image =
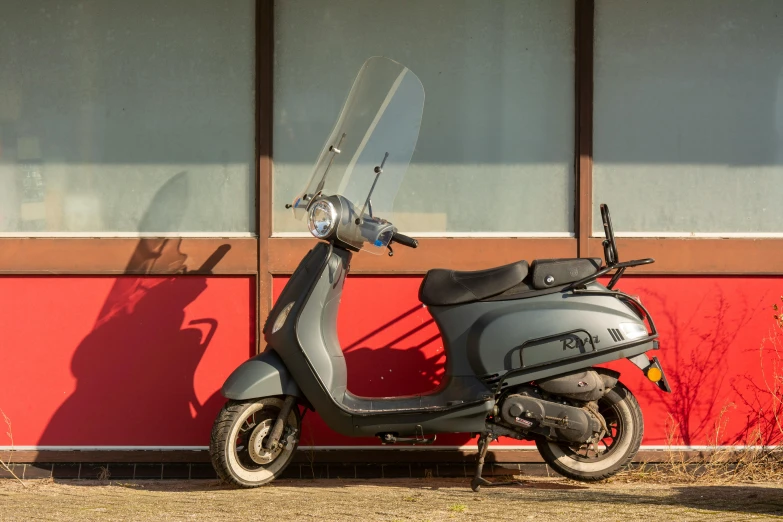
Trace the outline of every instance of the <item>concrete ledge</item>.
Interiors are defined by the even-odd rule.
[[[184,464],[180,463],[135,464],[121,463],[84,463],[58,462],[54,463],[38,463],[12,464],[12,469],[16,476],[23,480],[47,479],[116,480],[217,479],[211,464],[199,463]],[[466,478],[471,477],[474,470],[474,463],[411,463],[379,464],[323,463],[302,464],[296,462],[289,465],[279,479],[374,479],[397,478]],[[483,476],[506,477],[510,475],[549,476],[553,474],[545,464],[511,464],[487,463],[484,468]],[[0,479],[14,477],[6,471],[0,471]]]
[[[20,451],[0,451],[0,458],[3,462],[26,463],[128,463],[132,464],[145,463],[182,463],[187,464],[210,463],[208,450],[22,450]],[[477,454],[476,449],[411,449],[400,445],[399,449],[316,449],[300,448],[294,458],[294,463],[349,463],[356,464],[461,463],[474,462]],[[509,463],[544,463],[536,449],[504,449],[494,450],[490,447],[487,458],[488,462]],[[706,456],[710,451],[678,450],[640,450],[633,462],[666,462],[673,456],[687,460]]]
[[[113,450],[65,451],[45,450],[37,451],[0,451],[0,459],[9,464],[17,477],[24,479],[52,478],[57,479],[139,480],[148,479],[216,479],[207,450]],[[476,449],[413,449],[401,447],[398,449],[299,449],[281,479],[318,479],[322,478],[365,479],[445,477],[472,477],[477,456]],[[525,475],[530,476],[550,476],[554,475],[534,448],[526,449],[500,449],[489,452],[484,474],[488,476]],[[634,463],[664,463],[672,459],[683,460],[706,458],[710,452],[706,450],[641,450],[636,457]],[[2,470],[0,478],[12,478],[11,473]]]

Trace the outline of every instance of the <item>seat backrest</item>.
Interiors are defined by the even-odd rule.
[[[594,274],[600,269],[602,262],[601,258],[569,258],[567,259],[544,259],[532,261],[531,270],[531,275],[530,277],[533,288],[539,290],[564,285]]]

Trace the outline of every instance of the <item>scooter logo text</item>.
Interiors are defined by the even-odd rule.
[[[569,337],[562,340],[563,346],[563,350],[572,349],[581,349],[589,344],[590,344],[590,338],[586,337],[582,339],[575,337]],[[593,336],[593,344],[599,344],[600,341],[598,336]]]

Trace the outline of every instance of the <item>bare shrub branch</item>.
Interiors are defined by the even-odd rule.
[[[4,462],[0,457],[0,468],[8,472],[18,481],[24,486],[26,487],[26,485],[15,473],[11,467],[11,463],[13,452],[13,445],[14,447],[13,437],[12,426],[10,418],[6,415],[2,409],[0,409],[0,413],[3,417],[8,429],[6,435],[9,437],[10,441],[11,450],[9,451],[8,462]]]

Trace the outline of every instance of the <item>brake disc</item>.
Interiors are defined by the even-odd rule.
[[[258,464],[268,464],[274,460],[280,452],[279,448],[275,450],[268,450],[263,447],[263,443],[272,426],[274,419],[266,419],[255,427],[248,441],[248,451],[249,455],[254,462]]]

